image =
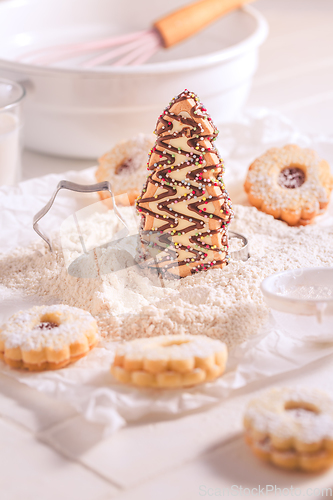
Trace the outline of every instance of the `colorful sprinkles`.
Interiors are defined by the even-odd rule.
[[[184,276],[215,267],[221,268],[230,261],[227,252],[228,244],[227,227],[233,217],[230,198],[223,183],[224,163],[214,145],[218,132],[209,115],[197,96],[191,92],[187,90],[173,98],[158,120],[155,132],[157,139],[155,145],[149,154],[147,168],[151,172],[141,195],[137,200],[136,206],[142,217],[140,234],[142,247],[141,258],[148,259],[153,256],[146,248],[153,248],[159,251],[159,270],[165,277]],[[183,110],[175,114],[177,108]]]

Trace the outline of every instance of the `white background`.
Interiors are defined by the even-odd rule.
[[[127,428],[108,438],[103,435],[103,428],[86,422],[67,405],[58,403],[4,376],[0,376],[0,462],[0,500],[59,500],[105,500],[112,498],[131,500],[193,500],[197,498],[217,498],[207,493],[233,485],[254,488],[268,484],[283,488],[302,488],[301,497],[314,493],[306,488],[333,486],[333,472],[315,476],[282,472],[257,462],[243,444],[241,416],[248,398],[264,387],[277,384],[318,386],[331,391],[333,378],[331,357],[276,380],[256,384],[232,398],[209,410],[162,422],[148,421]],[[302,132],[333,136],[333,0],[258,0],[255,5],[266,17],[270,26],[270,35],[261,50],[260,64],[249,100],[248,105],[273,108],[283,113],[293,121]],[[23,162],[23,174],[25,178],[91,166],[93,162],[62,160],[25,151]]]

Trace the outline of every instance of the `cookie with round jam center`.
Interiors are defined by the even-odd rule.
[[[37,306],[25,311],[20,311],[12,316],[0,329],[0,358],[12,368],[23,368],[33,371],[52,370],[61,368],[88,354],[98,341],[98,329],[96,321],[88,311],[60,304],[48,306]]]
[[[315,151],[308,149],[303,149],[296,145],[291,144],[280,148],[272,148],[254,161],[250,166],[245,181],[244,188],[250,203],[258,209],[276,218],[284,221],[290,225],[305,225],[313,222],[314,218],[325,211],[329,203],[331,192],[333,188],[333,177],[328,163],[324,160],[319,158]]]
[[[293,388],[274,388],[263,393],[258,397],[249,402],[244,416],[245,438],[255,455],[264,460],[285,469],[298,469],[311,472],[319,471],[333,465],[333,399],[326,393],[313,388],[301,387]]]
[[[301,168],[297,167],[290,166],[282,170],[279,175],[278,180],[278,184],[282,187],[289,189],[293,189],[298,188],[304,184],[306,178],[304,172]]]

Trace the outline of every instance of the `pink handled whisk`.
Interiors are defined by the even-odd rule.
[[[76,64],[84,68],[91,68],[106,64],[114,66],[137,65],[143,64],[162,48],[169,48],[186,39],[204,28],[218,18],[231,11],[236,9],[254,0],[202,0],[184,7],[156,21],[151,29],[89,42],[52,46],[26,53],[19,57],[20,62],[47,66],[84,55],[92,54],[91,58]]]

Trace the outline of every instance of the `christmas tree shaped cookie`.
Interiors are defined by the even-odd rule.
[[[228,262],[228,224],[233,216],[230,199],[224,185],[222,176],[224,171],[223,162],[214,145],[218,132],[205,108],[194,93],[186,90],[173,99],[158,120],[155,132],[157,140],[149,156],[148,166],[149,174],[142,193],[137,200],[136,207],[141,217],[140,238],[141,242],[140,257],[148,261],[150,266],[157,266],[160,273],[167,278],[182,277],[213,268],[223,268]]]

